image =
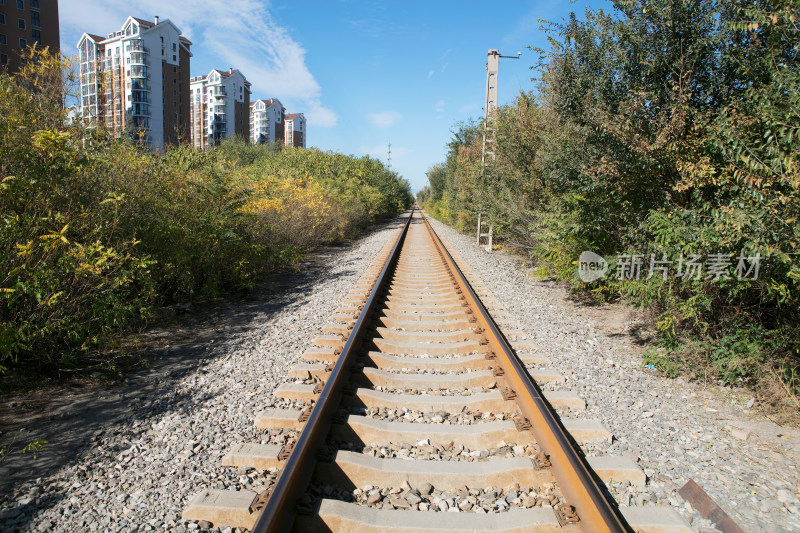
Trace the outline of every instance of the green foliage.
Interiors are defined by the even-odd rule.
[[[652,366],[660,371],[669,378],[676,378],[680,373],[680,367],[675,360],[663,351],[652,347],[647,349],[643,352],[642,361],[644,366],[648,367]]]
[[[674,346],[669,339],[662,339],[661,347],[646,349],[643,359],[644,365],[652,365],[663,372],[669,377],[676,377],[680,372],[685,372],[700,380],[714,380],[726,385],[754,385],[763,377],[765,359],[779,347],[780,341],[775,334],[759,326],[740,330],[714,338],[694,338],[686,339],[678,346]]]
[[[541,53],[539,85],[535,93],[521,94],[493,118],[496,158],[484,169],[480,162],[481,139],[473,125],[459,125],[443,164],[432,167],[423,201],[433,215],[451,223],[480,214],[495,226],[495,238],[527,251],[541,273],[547,272],[598,298],[621,298],[651,311],[662,347],[645,358],[671,376],[681,371],[730,383],[758,384],[769,375],[780,375],[789,390],[795,390],[800,360],[800,172],[797,159],[800,152],[800,10],[795,0],[660,2],[648,0],[616,0],[613,12],[587,10],[584,20],[573,14],[564,23],[548,25],[550,49]],[[638,280],[618,280],[617,255],[628,253],[677,262],[681,256],[722,254],[732,261],[729,277],[693,279],[642,275]],[[611,265],[607,279],[584,284],[576,276],[576,260],[584,249],[604,256]],[[733,272],[739,256],[761,258],[758,279],[739,279]]]
[[[250,145],[235,139],[207,152],[197,152],[186,146],[171,147],[163,154],[147,153],[121,140],[111,140],[105,131],[66,124],[62,103],[69,80],[67,61],[35,51],[20,75],[0,74],[0,373],[12,365],[45,372],[81,365],[86,355],[113,344],[126,329],[152,314],[154,306],[247,289],[265,273],[296,264],[305,252],[321,244],[339,241],[407,208],[412,201],[409,184],[376,160],[310,150]]]

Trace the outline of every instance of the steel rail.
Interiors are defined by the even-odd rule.
[[[340,405],[342,393],[351,368],[358,355],[358,347],[364,334],[369,328],[369,319],[379,298],[380,291],[390,278],[391,271],[395,267],[402,245],[415,212],[413,207],[407,221],[379,275],[362,310],[308,419],[300,434],[266,503],[255,522],[253,529],[253,533],[282,532],[290,531],[295,517],[295,508],[297,503],[307,486],[316,463],[315,457],[329,432],[332,416]]]
[[[452,273],[478,323],[483,329],[490,346],[503,370],[511,388],[516,394],[516,400],[523,414],[531,424],[531,430],[542,448],[550,458],[552,471],[569,504],[574,505],[580,521],[578,525],[582,531],[601,532],[632,532],[633,530],[615,506],[608,501],[583,458],[575,449],[570,438],[545,399],[541,390],[527,372],[523,364],[514,352],[496,324],[430,224],[424,214],[420,211],[423,220],[439,252]]]

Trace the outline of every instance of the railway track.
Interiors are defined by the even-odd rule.
[[[183,519],[258,531],[635,531],[672,532],[692,530],[676,512],[659,506],[618,508],[602,482],[613,480],[644,484],[647,478],[635,462],[622,457],[583,457],[580,443],[613,437],[601,424],[579,417],[586,404],[577,394],[557,388],[564,378],[546,368],[511,329],[502,334],[497,322],[505,318],[497,303],[469,270],[463,272],[418,209],[406,214],[406,220],[352,291],[324,332],[289,375],[296,380],[275,390],[277,406],[256,414],[254,423],[266,432],[262,443],[242,443],[230,451],[221,464],[260,471],[266,487],[264,492],[201,490],[184,510]]]

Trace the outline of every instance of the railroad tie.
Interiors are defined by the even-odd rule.
[[[262,442],[232,445],[220,466],[253,468],[270,480],[263,492],[201,489],[187,505],[182,518],[259,531],[500,531],[504,532],[577,530],[680,532],[692,530],[679,515],[665,507],[624,508],[608,498],[605,483],[625,481],[642,486],[648,481],[638,464],[626,457],[578,453],[574,444],[611,443],[612,433],[596,420],[583,418],[587,402],[568,388],[565,376],[551,368],[534,340],[526,336],[499,301],[460,257],[452,255],[419,210],[405,214],[404,225],[395,232],[305,352],[301,362],[287,372],[288,381],[273,391],[273,406],[254,413],[252,422],[262,433]]]

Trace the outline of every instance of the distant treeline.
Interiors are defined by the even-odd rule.
[[[249,288],[266,273],[295,264],[312,248],[353,236],[378,220],[391,217],[410,205],[412,198],[408,183],[375,159],[304,149],[247,144],[236,139],[204,153],[185,146],[169,148],[164,154],[151,153],[125,141],[111,138],[106,131],[65,124],[65,86],[71,86],[69,70],[63,60],[44,55],[28,62],[21,74],[0,76],[0,374],[13,366],[43,373],[93,364],[108,370],[114,363],[101,355],[134,325],[141,324],[157,307]]]
[[[537,266],[536,275],[572,281],[574,288],[604,299],[621,297],[649,311],[661,346],[646,353],[646,361],[673,375],[685,370],[696,376],[752,386],[765,396],[791,401],[800,391],[800,224],[800,4],[795,0],[679,0],[671,2],[615,0],[613,13],[588,9],[583,19],[573,14],[566,21],[546,25],[551,49],[540,52],[537,90],[498,110],[495,127],[495,159],[481,166],[482,126],[477,122],[457,125],[445,162],[428,170],[429,184],[418,197],[434,216],[473,232],[478,211],[493,224],[496,238],[527,253]],[[577,276],[577,261],[583,251],[595,252],[610,262],[606,277],[586,283]]]

